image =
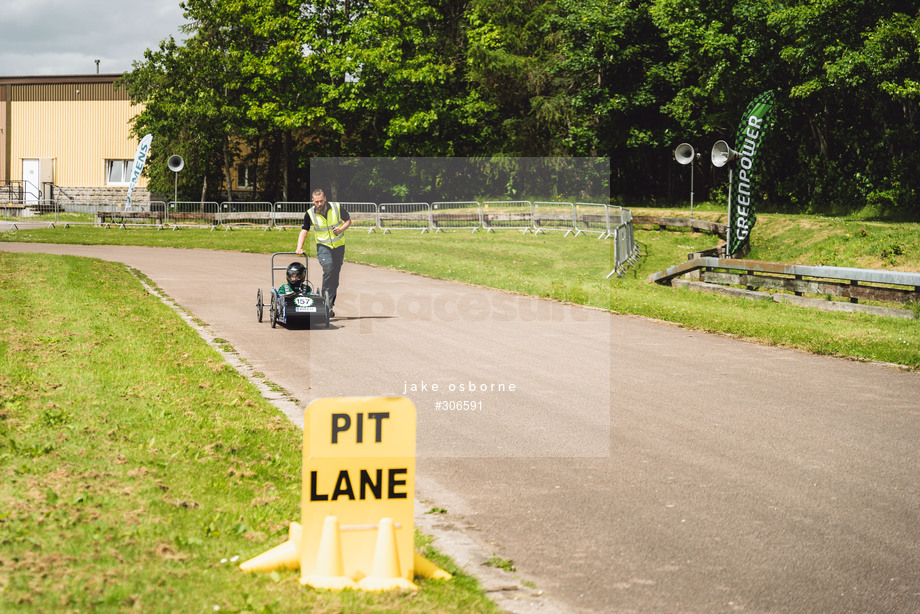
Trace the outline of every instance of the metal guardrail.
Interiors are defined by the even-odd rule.
[[[671,228],[690,228],[697,231],[710,233],[722,238],[726,238],[727,228],[727,224],[703,220],[696,218],[684,218],[660,216],[643,216],[633,216],[633,223],[637,225],[655,225],[662,229]]]
[[[686,274],[698,272],[702,281],[713,284],[743,286],[749,290],[760,288],[789,292],[798,296],[810,294],[848,298],[852,304],[864,300],[898,303],[920,300],[920,273],[842,267],[814,266],[734,259],[703,257],[688,261],[649,276],[648,281],[669,286],[673,280]]]

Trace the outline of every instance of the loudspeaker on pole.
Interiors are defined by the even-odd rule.
[[[693,161],[695,154],[694,148],[688,143],[681,143],[674,151],[674,155],[675,159],[679,164],[684,165],[690,164]]]
[[[741,157],[740,153],[732,149],[728,143],[723,140],[718,140],[713,146],[711,153],[711,160],[713,165],[717,167],[723,167],[729,162]]]

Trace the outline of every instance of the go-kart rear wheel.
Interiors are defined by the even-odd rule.
[[[277,323],[278,313],[277,314],[278,309],[277,302],[275,294],[272,294],[269,312],[270,321],[272,328],[275,328]]]
[[[263,297],[261,288],[259,288],[257,292],[256,310],[258,322],[261,323],[263,319],[263,308],[264,306],[263,301]]]

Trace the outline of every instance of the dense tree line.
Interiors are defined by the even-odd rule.
[[[727,178],[708,162],[713,141],[732,138],[745,106],[758,93],[774,89],[777,101],[773,128],[764,151],[760,205],[773,210],[843,212],[873,205],[880,211],[920,220],[920,133],[917,128],[920,93],[920,15],[915,2],[904,0],[238,0],[183,0],[187,23],[184,41],[165,40],[121,80],[134,101],[146,105],[133,127],[138,134],[155,133],[159,155],[182,154],[188,164],[180,179],[185,198],[227,199],[221,192],[241,166],[252,170],[249,180],[260,200],[303,199],[308,190],[310,159],[329,156],[434,157],[607,157],[610,161],[609,190],[614,197],[680,201],[687,192],[690,168],[676,165],[670,152],[681,142],[689,142],[703,155],[693,166],[698,198],[717,197]],[[171,194],[173,177],[162,163],[150,170],[152,188]]]

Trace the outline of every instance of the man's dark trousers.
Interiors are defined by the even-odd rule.
[[[340,275],[341,268],[344,261],[345,245],[333,248],[331,248],[325,245],[317,245],[317,258],[323,270],[322,287],[324,296],[328,293],[328,308],[331,310],[335,302]]]

